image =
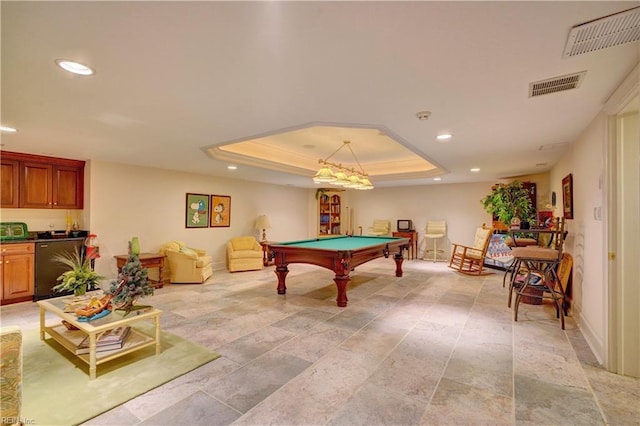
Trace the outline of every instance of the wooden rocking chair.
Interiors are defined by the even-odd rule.
[[[452,252],[449,266],[461,273],[472,275],[482,275],[484,261],[493,230],[492,228],[486,228],[483,223],[483,227],[477,228],[475,235],[473,246],[468,246],[456,243],[452,244]]]

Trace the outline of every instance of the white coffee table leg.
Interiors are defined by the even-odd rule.
[[[96,369],[97,371],[96,362],[96,334],[92,332],[89,336],[89,362],[90,360],[89,366],[89,370],[90,380],[96,379]]]
[[[156,355],[159,355],[161,352],[160,328],[160,319],[159,315],[156,315],[154,319],[155,323],[155,330],[156,350]]]
[[[40,340],[44,340],[45,338],[45,312],[44,308],[40,307]]]

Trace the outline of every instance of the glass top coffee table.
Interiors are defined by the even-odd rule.
[[[106,316],[89,322],[79,321],[74,312],[65,312],[65,307],[75,298],[72,296],[37,301],[40,311],[40,339],[45,341],[45,333],[48,334],[65,348],[89,365],[89,376],[91,380],[95,379],[98,365],[138,350],[155,345],[155,355],[160,354],[160,320],[161,310],[151,308],[142,312],[132,312],[124,317],[124,312],[115,310]],[[96,351],[96,341],[99,335],[106,331],[113,329],[120,326],[131,326],[131,332],[120,349],[104,351]],[[154,333],[146,333],[132,326],[140,321],[153,321],[154,327]],[[89,354],[76,354],[78,344],[89,335]],[[51,316],[55,316],[58,320],[64,320],[79,330],[70,330],[60,321],[55,324],[46,325],[47,321]],[[47,317],[46,312],[53,314]],[[97,291],[94,295],[100,297]]]

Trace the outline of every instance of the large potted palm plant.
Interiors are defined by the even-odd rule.
[[[498,184],[493,187],[491,193],[484,197],[481,202],[486,211],[491,214],[506,226],[519,225],[522,229],[527,229],[534,219],[535,211],[529,196],[529,192],[520,181],[515,180],[506,184]]]

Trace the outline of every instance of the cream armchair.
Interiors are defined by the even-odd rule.
[[[165,266],[164,270],[169,270],[170,283],[202,283],[208,279],[213,273],[212,266],[212,257],[207,255],[205,250],[190,248],[186,246],[184,242],[176,241],[164,243],[158,252],[167,258],[168,262],[165,262]]]
[[[230,272],[254,270],[258,270],[263,268],[263,254],[262,247],[253,236],[243,236],[241,237],[235,237],[228,241],[227,246],[227,255],[228,269]]]
[[[385,236],[389,234],[390,224],[390,220],[385,220],[375,219],[372,227],[368,227],[367,235],[374,236]]]

